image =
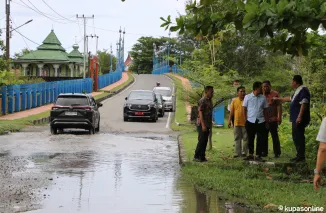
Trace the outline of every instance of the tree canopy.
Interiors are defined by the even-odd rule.
[[[110,68],[111,64],[110,57],[111,55],[108,50],[105,49],[101,51],[96,52],[98,53],[99,60],[100,70],[102,74],[105,74],[110,72]],[[112,70],[115,70],[116,68],[116,58],[113,54],[112,56]]]
[[[190,32],[195,36],[206,36],[211,37],[221,30],[225,29],[228,24],[233,24],[237,30],[249,32],[253,34],[258,34],[262,37],[267,38],[269,45],[274,51],[279,51],[296,56],[308,55],[308,50],[315,41],[308,38],[307,33],[308,29],[317,30],[321,26],[326,27],[326,2],[323,0],[304,0],[300,1],[296,0],[236,0],[232,1],[226,0],[200,0],[199,2],[195,1],[189,1],[186,6],[186,15],[181,15],[176,18],[176,23],[172,23],[170,15],[166,19],[161,18],[164,22],[161,26],[172,31],[182,34],[186,31]]]

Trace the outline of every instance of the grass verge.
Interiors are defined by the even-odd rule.
[[[233,134],[232,130],[225,128],[214,128],[212,137],[213,149],[207,152],[208,163],[199,163],[191,161],[197,144],[197,133],[194,126],[174,127],[172,124],[173,130],[182,131],[181,135],[188,161],[183,168],[182,173],[186,179],[201,188],[208,190],[214,190],[223,198],[242,203],[253,208],[258,208],[262,211],[272,211],[277,210],[278,205],[289,206],[297,206],[301,207],[308,206],[312,206],[325,207],[326,190],[323,188],[318,192],[314,191],[313,186],[311,182],[313,177],[308,166],[298,167],[292,167],[286,166],[282,167],[268,168],[264,166],[252,166],[239,159],[233,159],[234,149]],[[178,105],[175,118],[181,121],[186,119],[185,108],[185,104],[181,98],[177,98]],[[276,162],[288,162],[289,158],[294,153],[284,153],[281,158]],[[181,80],[171,76],[179,90]],[[177,96],[183,94],[178,91]],[[269,154],[272,155],[272,149]]]
[[[176,90],[176,100],[175,119],[173,120],[177,121],[172,123],[171,128],[175,131],[187,131],[193,128],[190,126],[189,125],[187,118],[187,114],[186,105],[184,101],[181,97],[183,97],[184,93],[185,93],[184,88],[182,84],[182,81],[173,75],[171,74],[166,74],[173,80]],[[175,123],[177,122],[181,124],[180,126],[179,126]]]
[[[44,112],[26,117],[24,118],[12,120],[0,120],[0,135],[4,134],[9,131],[11,132],[15,132],[19,131],[27,126],[33,125],[32,121],[44,118],[49,117],[50,113],[50,110]],[[129,76],[128,80],[121,85],[118,86],[109,91],[105,92],[94,97],[96,100],[104,97],[108,95],[108,93],[114,93],[119,90],[125,87],[132,82],[134,78],[129,72],[128,75]]]

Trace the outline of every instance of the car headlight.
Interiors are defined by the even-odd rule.
[[[158,107],[154,104],[149,104],[148,107],[149,107],[152,108],[150,107],[156,108]]]
[[[124,107],[131,107],[131,104],[124,104]]]
[[[164,107],[160,104],[159,107],[160,108]]]

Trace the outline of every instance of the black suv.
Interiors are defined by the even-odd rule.
[[[89,133],[92,134],[100,130],[100,113],[98,109],[102,104],[96,102],[92,95],[87,94],[69,93],[64,94],[60,94],[57,98],[55,103],[51,110],[50,115],[50,128],[52,134],[57,134],[59,130],[62,133],[64,128],[73,128],[89,130]]]
[[[151,120],[155,123],[158,119],[158,115],[157,100],[156,96],[154,92],[149,90],[134,90],[130,92],[130,94],[125,99],[126,101],[124,105],[123,115],[124,119],[124,121],[128,121],[129,119],[136,118],[142,118],[146,119]]]

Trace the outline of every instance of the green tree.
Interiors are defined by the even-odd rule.
[[[6,60],[5,59],[5,48],[4,41],[0,39],[0,71],[3,71],[8,69],[8,65]],[[0,37],[2,33],[1,29],[0,28]]]
[[[100,70],[102,74],[105,74],[110,72],[110,54],[108,50],[104,49],[103,51],[98,51],[98,55],[99,59]],[[113,54],[112,56],[112,69],[115,70],[116,68],[116,58]]]
[[[314,41],[308,39],[307,34],[307,29],[317,30],[321,25],[326,28],[326,2],[323,0],[264,0],[237,0],[233,1],[225,0],[201,0],[200,3],[193,1],[188,2],[186,6],[187,14],[181,15],[176,19],[176,23],[172,23],[170,16],[166,19],[160,18],[165,22],[160,26],[168,28],[172,31],[176,31],[181,34],[189,30],[193,35],[214,36],[219,31],[224,29],[226,24],[233,23],[238,30],[243,30],[255,34],[259,33],[260,37],[266,37],[269,41],[274,51],[281,50],[282,52],[297,56],[307,55],[310,47],[314,45]]]
[[[31,50],[27,48],[23,48],[25,49],[22,49],[22,51],[18,53],[15,53],[15,57],[16,59],[31,52]]]

